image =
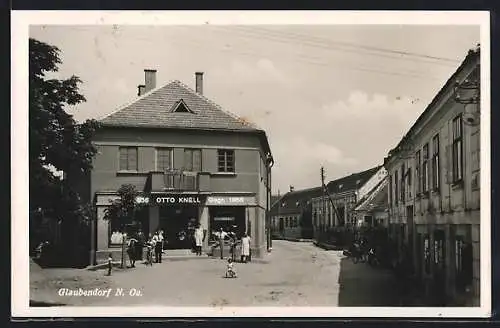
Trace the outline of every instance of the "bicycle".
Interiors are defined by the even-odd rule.
[[[153,261],[154,253],[153,247],[151,245],[147,245],[147,251],[145,264],[151,266],[153,265]]]

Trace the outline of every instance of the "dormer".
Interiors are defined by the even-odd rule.
[[[171,112],[183,112],[190,113],[194,114],[194,113],[187,105],[182,98],[179,101],[175,102],[172,108]]]

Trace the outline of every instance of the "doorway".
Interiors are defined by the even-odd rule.
[[[173,206],[171,207],[160,207],[160,228],[163,229],[166,242],[164,248],[169,249],[191,249],[193,244],[192,239],[192,226],[199,221],[198,212],[198,208],[194,206]]]

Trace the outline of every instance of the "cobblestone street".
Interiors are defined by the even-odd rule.
[[[372,268],[365,264],[353,264],[351,260],[344,257],[340,251],[326,251],[308,243],[301,242],[273,241],[273,252],[266,257],[266,263],[262,261],[236,265],[238,279],[224,279],[226,261],[208,258],[183,260],[166,260],[149,268],[140,263],[137,268],[114,272],[109,279],[112,292],[110,297],[88,297],[56,296],[57,290],[52,291],[60,303],[71,305],[118,306],[127,305],[198,306],[397,306],[393,276],[385,270]],[[122,288],[125,296],[114,296],[118,288]],[[104,276],[104,270],[93,272],[97,276]],[[130,296],[129,291],[136,292],[134,296]]]

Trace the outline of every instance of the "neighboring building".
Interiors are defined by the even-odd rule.
[[[328,192],[328,196],[320,196],[312,199],[312,206],[314,235],[317,239],[320,233],[324,232],[334,227],[348,226],[353,226],[357,225],[355,213],[353,211],[357,202],[368,195],[372,189],[376,187],[385,177],[387,173],[383,166],[377,166],[377,167],[334,180],[328,183],[326,187]]]
[[[121,224],[104,220],[105,209],[117,196],[116,191],[124,184],[133,184],[142,193],[137,201],[147,205],[140,214],[141,228],[146,235],[160,229],[164,229],[169,248],[191,248],[190,241],[182,236],[195,224],[200,223],[207,233],[204,246],[205,251],[214,230],[235,228],[238,235],[247,232],[252,238],[252,255],[259,258],[267,252],[265,244],[270,242],[268,211],[270,207],[270,186],[271,168],[273,160],[265,132],[254,125],[224,110],[203,95],[202,73],[196,73],[196,91],[176,80],[156,89],[156,70],[145,70],[145,85],[139,86],[139,98],[100,120],[102,127],[93,139],[99,151],[94,160],[87,192],[97,207],[97,218],[93,227],[92,262],[100,261],[104,256],[121,246],[116,243]]]
[[[292,190],[281,197],[280,196],[276,202],[274,202],[270,212],[273,236],[279,238],[312,238],[312,208],[311,199],[319,196],[322,194],[321,187],[299,190]]]
[[[470,51],[458,69],[450,78],[396,147],[390,151],[385,163],[389,176],[389,192],[388,196],[390,228],[392,237],[399,245],[398,249],[401,257],[411,256],[414,271],[418,280],[439,304],[467,304],[479,305],[480,276],[480,178],[480,136],[479,115],[480,48]],[[466,87],[457,98],[456,89],[457,83]]]
[[[354,212],[356,219],[357,226],[379,227],[383,227],[387,228],[389,224],[388,217],[388,205],[387,201],[388,193],[388,181],[386,176],[376,187],[357,203]]]

